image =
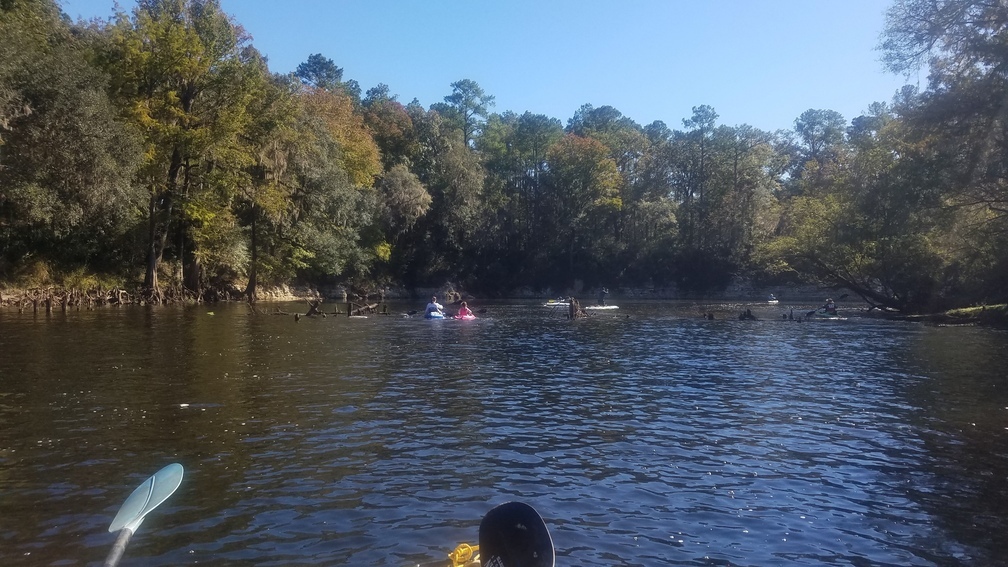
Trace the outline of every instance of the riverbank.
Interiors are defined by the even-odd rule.
[[[96,290],[68,290],[53,286],[27,289],[0,286],[0,308],[11,308],[49,312],[81,307],[94,308],[102,305],[141,304],[136,293],[124,289]],[[319,287],[303,285],[285,285],[262,288],[257,294],[259,302],[321,301],[328,303],[345,303],[349,300],[406,300],[436,295],[447,300],[451,298],[475,300],[475,296],[450,283],[441,286],[409,290],[403,288],[387,289],[366,298],[357,297],[342,286]],[[836,295],[837,290],[829,290],[813,286],[774,287],[770,290],[757,290],[747,285],[739,285],[732,288],[698,297],[684,297],[673,289],[612,289],[609,297],[610,301],[627,300],[638,300],[763,301],[767,293],[773,293],[783,302],[818,302],[826,295]],[[1000,304],[954,309],[938,313],[910,315],[876,310],[863,311],[865,316],[876,317],[944,326],[965,326],[970,325],[1008,328],[1008,304]],[[582,289],[580,293],[555,293],[553,289],[537,290],[522,288],[509,295],[509,299],[540,299],[561,296],[594,298],[594,291]],[[241,297],[220,296],[221,301],[243,301]],[[181,301],[212,303],[213,301],[186,299]]]
[[[991,305],[954,309],[940,313],[916,315],[898,315],[893,318],[910,321],[914,321],[943,326],[965,326],[974,325],[1008,329],[1008,304]]]
[[[6,286],[0,285],[0,307],[41,308],[54,309],[69,306],[87,305],[92,306],[111,304],[146,304],[139,290],[117,287],[80,289],[53,285],[28,287]],[[259,300],[267,302],[282,302],[321,299],[337,299],[342,295],[345,301],[346,294],[341,287],[322,291],[312,286],[297,286],[283,285],[272,287],[262,288],[257,294]],[[244,296],[236,287],[229,290],[211,289],[202,299],[191,293],[164,293],[163,303],[214,303],[220,301],[245,301]]]
[[[359,302],[424,299],[434,295],[447,301],[486,299],[450,281],[441,285],[415,288],[390,287],[362,292],[340,285],[317,286],[297,285],[260,286],[256,294],[258,302],[322,301],[344,303],[349,300]],[[743,282],[724,289],[702,294],[685,294],[673,286],[645,288],[635,287],[611,288],[607,294],[611,301],[627,300],[636,301],[689,300],[701,301],[762,302],[772,293],[783,302],[801,302],[822,303],[827,296],[846,297],[841,290],[832,290],[814,286],[775,286],[771,288],[758,288]],[[0,284],[0,306],[10,306],[57,309],[68,306],[114,304],[146,304],[139,290],[120,288],[71,289],[57,285],[22,287]],[[494,295],[492,299],[525,299],[534,300],[561,297],[574,297],[584,302],[593,302],[598,294],[597,289],[576,285],[569,288],[543,288],[521,287],[502,295]],[[230,285],[225,289],[212,289],[205,292],[202,298],[190,293],[181,293],[174,288],[164,293],[163,302],[168,303],[213,303],[219,301],[245,301],[239,286]]]

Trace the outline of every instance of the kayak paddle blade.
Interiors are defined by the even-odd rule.
[[[479,545],[481,564],[485,567],[554,567],[555,554],[553,544],[547,528],[541,516],[530,506],[521,502],[508,502],[492,509],[484,516],[479,529]]]
[[[181,483],[184,471],[182,465],[174,463],[161,469],[134,490],[124,503],[113,520],[109,528],[109,532],[117,532],[123,529],[128,529],[134,533],[146,515],[172,495]]]

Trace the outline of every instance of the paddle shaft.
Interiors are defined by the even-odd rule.
[[[120,532],[113,547],[105,561],[102,567],[115,567],[119,562],[126,548],[133,533],[131,529],[127,528],[123,528]]]

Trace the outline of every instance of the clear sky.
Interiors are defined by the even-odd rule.
[[[534,0],[220,0],[224,10],[249,32],[257,49],[267,56],[272,72],[291,72],[311,54],[320,53],[344,69],[344,79],[356,79],[364,92],[382,82],[405,104],[416,98],[425,108],[451,94],[451,82],[470,78],[496,99],[492,112],[540,113],[566,122],[584,104],[611,106],[643,126],[659,119],[678,130],[696,105],[712,105],[724,125],[748,124],[766,130],[791,129],[798,115],[810,108],[836,110],[849,120],[863,113],[872,102],[890,102],[894,93],[906,83],[923,84],[924,78],[892,75],[883,70],[877,48],[889,0]],[[113,0],[60,0],[70,18],[108,18],[113,12]],[[120,7],[131,12],[136,0],[120,0]]]

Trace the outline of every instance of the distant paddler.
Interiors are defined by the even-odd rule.
[[[436,318],[440,319],[444,317],[443,306],[437,302],[437,296],[432,296],[431,300],[428,304],[425,310],[425,318],[431,319]]]

